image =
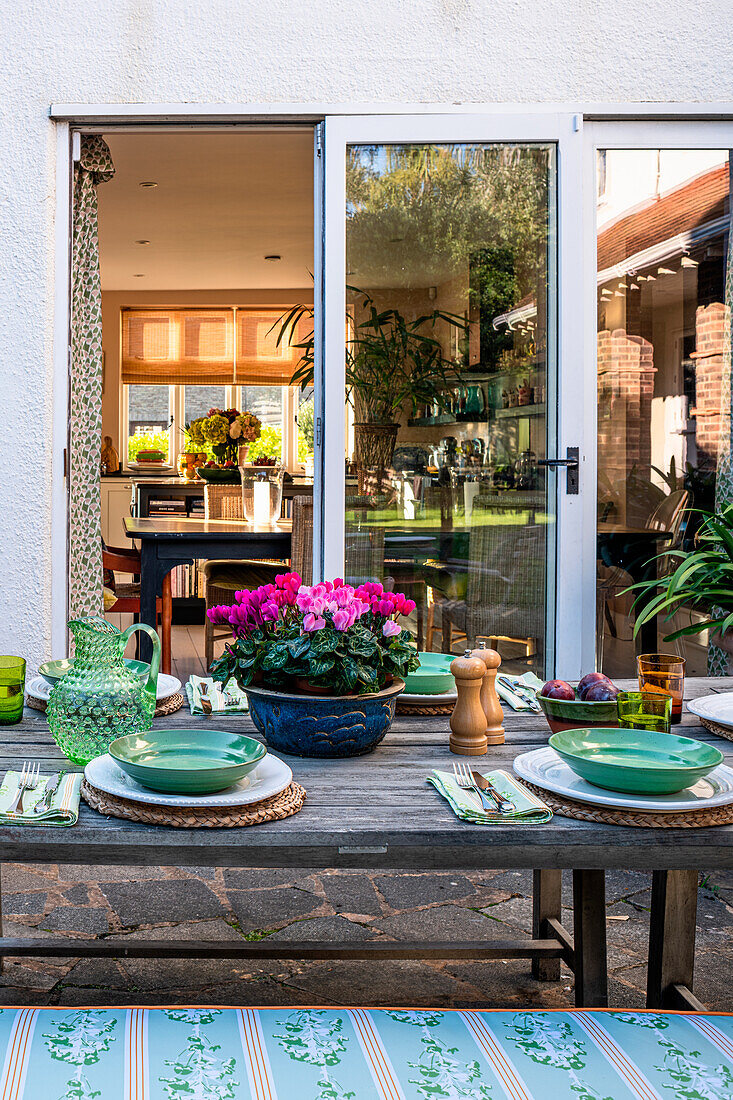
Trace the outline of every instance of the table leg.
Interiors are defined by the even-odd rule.
[[[547,922],[550,918],[561,922],[561,897],[562,871],[553,870],[534,870],[533,875],[533,939],[554,938],[554,934],[548,927]],[[560,959],[549,959],[537,958],[532,960],[532,977],[539,981],[557,981],[560,977]]]
[[[605,894],[605,872],[601,870],[573,870],[574,931],[575,985],[575,1007],[606,1007],[608,1003]]]
[[[647,1008],[682,1008],[703,1007],[692,995],[695,943],[698,873],[694,870],[672,870],[653,872],[647,986]]]
[[[158,588],[158,560],[155,547],[147,540],[143,540],[141,546],[140,605],[140,621],[156,629],[156,603]],[[149,663],[152,656],[152,641],[144,634],[140,632],[140,659]]]

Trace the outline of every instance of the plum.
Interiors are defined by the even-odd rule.
[[[545,683],[540,691],[540,695],[547,698],[563,700],[575,700],[575,693],[571,685],[564,681],[555,679],[557,680],[551,680]]]
[[[611,683],[610,679],[604,674],[597,672],[592,672],[583,676],[579,682],[577,688],[578,697],[585,700],[586,693],[591,686],[597,683]]]
[[[619,689],[609,681],[598,680],[590,685],[583,696],[583,701],[588,702],[614,701],[619,693]]]

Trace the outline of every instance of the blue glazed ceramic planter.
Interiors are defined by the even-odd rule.
[[[312,757],[345,757],[361,755],[373,751],[384,737],[394,718],[397,698],[404,689],[404,681],[398,681],[378,693],[358,696],[321,696],[313,694],[289,694],[250,685],[245,689],[249,700],[250,714],[257,729],[265,738],[270,749],[294,755]]]

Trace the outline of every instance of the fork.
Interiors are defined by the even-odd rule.
[[[467,765],[463,763],[453,762],[454,777],[458,786],[465,790],[470,791],[478,797],[482,812],[488,809],[502,813],[509,812],[514,808],[511,803],[495,795],[492,788],[490,792],[482,792],[475,782]],[[488,801],[491,805],[487,806]]]
[[[18,813],[23,814],[22,798],[26,791],[35,789],[38,785],[40,778],[40,764],[35,764],[32,762],[24,762],[22,768],[18,791],[13,802],[6,812],[7,814],[12,815]]]

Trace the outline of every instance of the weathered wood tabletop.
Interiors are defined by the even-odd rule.
[[[643,829],[581,822],[557,816],[546,826],[501,825],[479,826],[461,823],[425,779],[432,768],[451,768],[454,757],[448,748],[448,718],[397,717],[385,739],[373,754],[345,760],[322,760],[283,756],[308,793],[303,811],[287,820],[247,828],[186,830],[134,823],[103,817],[82,803],[79,823],[71,829],[0,827],[0,841],[4,860],[181,865],[378,867],[417,870],[469,868],[628,868],[733,867],[733,826],[704,829]],[[39,760],[47,772],[67,763],[50,736],[44,714],[26,709],[23,723],[0,732],[0,769],[27,758]],[[506,745],[491,747],[480,767],[510,767],[516,755],[547,743],[549,732],[544,716],[505,710]],[[188,727],[211,723],[257,735],[248,716],[192,718],[187,709],[155,721],[156,726]],[[733,743],[711,736],[687,710],[679,729],[716,744],[733,764]],[[733,687],[733,679],[688,680],[686,696],[690,698]]]
[[[75,941],[75,954],[198,955],[318,958],[529,957],[537,979],[558,978],[561,957],[575,972],[576,1004],[601,1005],[607,1002],[604,870],[618,868],[654,871],[650,944],[648,1002],[651,1006],[695,1007],[692,987],[697,870],[733,866],[733,826],[698,829],[645,829],[581,822],[556,815],[549,824],[531,826],[508,823],[482,827],[460,822],[426,779],[432,768],[451,768],[448,718],[398,717],[382,744],[370,755],[341,761],[285,757],[308,794],[303,810],[289,819],[246,828],[193,830],[140,824],[104,817],[82,803],[78,824],[70,828],[0,826],[0,860],[10,862],[278,867],[326,867],[428,870],[530,868],[534,869],[534,931],[532,940],[460,945],[415,943],[328,945],[268,943],[213,945],[138,941],[123,948],[104,941]],[[47,774],[67,763],[51,738],[44,715],[27,709],[22,723],[0,733],[0,768],[5,769],[24,759],[39,761]],[[546,744],[549,731],[543,716],[505,711],[506,743],[479,760],[481,768],[510,767],[517,754]],[[250,719],[242,716],[192,718],[186,709],[155,723],[168,728],[215,724],[255,734]],[[20,941],[0,938],[0,954],[68,954],[68,940]],[[573,870],[575,923],[573,939],[561,925],[560,871]],[[733,764],[733,743],[710,735],[686,709],[679,730],[716,744]],[[733,678],[687,680],[686,699],[733,689]]]

